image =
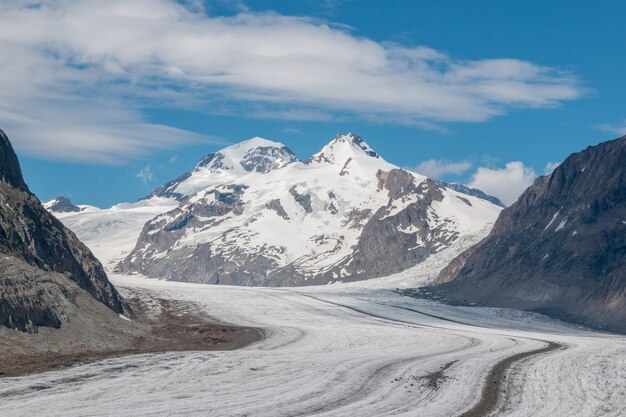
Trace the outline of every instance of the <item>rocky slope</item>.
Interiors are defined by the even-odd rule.
[[[453,261],[439,276],[439,281],[448,283],[429,289],[457,301],[533,310],[602,328],[626,332],[626,137],[590,147],[567,158],[551,175],[538,178],[511,207],[503,210],[489,236]]]
[[[249,285],[305,285],[357,280],[382,276],[408,269],[449,246],[463,236],[483,233],[501,209],[487,201],[453,191],[423,176],[399,168],[385,161],[357,135],[339,135],[319,152],[303,163],[282,144],[255,138],[208,156],[190,173],[156,190],[152,195],[176,197],[182,202],[176,209],[160,215],[146,223],[135,248],[116,269],[123,273],[140,273],[152,277],[194,282]]]
[[[45,209],[25,184],[17,158],[6,135],[0,129],[0,175],[0,254],[2,258],[2,272],[0,288],[0,325],[23,330],[34,331],[39,326],[59,327],[63,321],[63,306],[70,295],[58,283],[68,279],[117,314],[124,313],[125,307],[123,301],[109,281],[100,263],[75,235]]]

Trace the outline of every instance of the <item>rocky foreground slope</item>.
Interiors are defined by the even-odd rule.
[[[69,229],[47,211],[29,190],[23,178],[18,160],[5,133],[0,131],[0,325],[26,331],[35,331],[39,326],[58,327],[75,312],[76,298],[85,295],[94,298],[114,313],[121,314],[125,312],[125,305],[118,293],[109,281],[100,263]]]
[[[490,306],[511,307],[538,311],[601,328],[626,332],[626,136],[590,147],[567,158],[551,175],[538,178],[512,206],[502,211],[489,236],[453,261],[439,276],[439,282],[450,282],[428,289],[458,301]]]
[[[306,285],[358,280],[388,275],[412,267],[467,235],[485,234],[501,209],[486,200],[454,191],[418,174],[402,169],[387,162],[355,134],[338,136],[308,160],[301,161],[283,144],[256,138],[207,156],[190,172],[156,190],[147,198],[178,198],[181,203],[176,209],[160,215],[146,223],[134,249],[116,269],[123,273],[139,273],[155,278],[218,284],[255,285]]]

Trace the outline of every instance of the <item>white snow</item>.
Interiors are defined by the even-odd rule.
[[[215,167],[213,162],[206,166],[202,166],[198,165],[191,173],[190,177],[182,182],[171,190],[186,196],[191,196],[202,190],[235,181],[248,173],[241,164],[243,157],[249,152],[251,152],[260,147],[272,147],[281,149],[286,147],[283,144],[258,137],[257,137],[238,143],[220,150],[215,154],[224,157],[220,161],[220,167]],[[276,166],[285,166],[293,162],[292,160],[276,160]]]
[[[81,206],[86,208],[80,212],[70,213],[52,213],[57,217],[84,242],[106,268],[110,270],[133,249],[145,223],[159,214],[173,210],[179,204],[175,200],[156,197],[146,200],[142,200],[135,203],[123,203],[115,205],[108,209],[101,209],[91,206]]]
[[[559,211],[557,211],[553,216],[550,221],[544,229],[545,232],[552,224],[555,221],[559,214]]]
[[[199,302],[212,317],[235,324],[266,328],[266,339],[240,350],[221,352],[181,352],[120,357],[58,371],[18,378],[0,378],[0,416],[39,415],[71,417],[86,415],[148,416],[165,415],[204,416],[283,416],[306,415],[333,416],[448,416],[461,414],[477,401],[489,369],[500,360],[519,352],[537,349],[550,340],[564,345],[563,349],[527,359],[514,366],[507,376],[511,394],[500,415],[549,417],[560,416],[623,416],[626,412],[626,341],[625,337],[591,332],[534,314],[510,310],[448,306],[399,296],[387,291],[327,287],[291,289],[263,289],[197,285],[114,276],[115,285],[149,288],[163,297]],[[437,390],[429,386],[423,378],[450,363]]]
[[[55,198],[47,202],[43,203],[44,208],[45,208],[48,210],[53,206],[59,201],[58,198]]]

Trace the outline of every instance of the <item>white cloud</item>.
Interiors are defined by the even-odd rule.
[[[449,174],[454,174],[458,175],[462,174],[471,168],[472,163],[468,161],[460,161],[456,162],[441,160],[430,159],[422,162],[415,168],[415,172],[437,179]]]
[[[472,176],[468,185],[473,188],[477,188],[486,193],[494,196],[500,199],[504,204],[509,205],[515,202],[525,189],[532,184],[537,175],[533,169],[525,166],[523,162],[519,161],[507,162],[504,168],[495,168],[479,167]]]
[[[137,177],[139,178],[146,184],[154,180],[154,173],[152,169],[150,164],[148,164],[137,173]]]
[[[548,162],[545,166],[544,171],[544,175],[550,175],[560,164],[560,162]]]
[[[354,36],[348,30],[312,19],[267,13],[251,13],[238,1],[228,2],[243,12],[233,17],[209,16],[201,1],[149,0],[16,0],[0,3],[0,124],[15,132],[16,147],[42,157],[56,142],[50,135],[56,128],[70,139],[62,141],[66,158],[113,160],[157,147],[175,145],[152,137],[153,132],[164,127],[152,125],[142,114],[142,107],[180,108],[216,114],[236,114],[294,120],[351,116],[428,127],[451,121],[480,122],[519,107],[553,107],[566,100],[578,99],[583,93],[576,78],[557,69],[514,59],[459,60],[425,46],[410,47]],[[181,131],[181,141],[210,139]]]
[[[98,164],[121,164],[129,159],[141,156],[153,149],[165,149],[186,144],[203,142],[224,144],[228,142],[223,139],[203,135],[162,125],[145,123],[138,121],[125,123],[118,120],[78,120],[74,122],[50,118],[43,115],[38,119],[28,119],[28,123],[17,123],[10,119],[4,119],[3,129],[15,144],[19,151],[44,159],[79,161]],[[3,113],[0,109],[0,121]]]
[[[611,124],[612,123],[607,123],[596,125],[597,129],[613,134],[620,137],[626,135],[626,118],[620,122]]]

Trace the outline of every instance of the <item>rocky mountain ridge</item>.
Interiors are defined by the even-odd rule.
[[[75,235],[43,207],[37,198],[28,189],[23,179],[18,159],[5,133],[0,130],[0,152],[2,176],[0,183],[0,251],[4,273],[0,287],[1,308],[0,313],[0,324],[22,330],[34,331],[39,326],[58,327],[62,322],[62,312],[56,308],[61,305],[60,298],[66,298],[61,287],[49,283],[65,279],[70,280],[114,312],[120,314],[125,312],[125,304],[108,279],[100,263]],[[51,280],[51,274],[58,278]]]
[[[502,211],[489,236],[454,260],[439,276],[439,281],[446,283],[428,290],[458,301],[490,306],[501,306],[533,310],[597,327],[626,332],[626,136],[618,139],[602,143],[571,155],[549,176],[540,177],[523,193],[515,204]]]

